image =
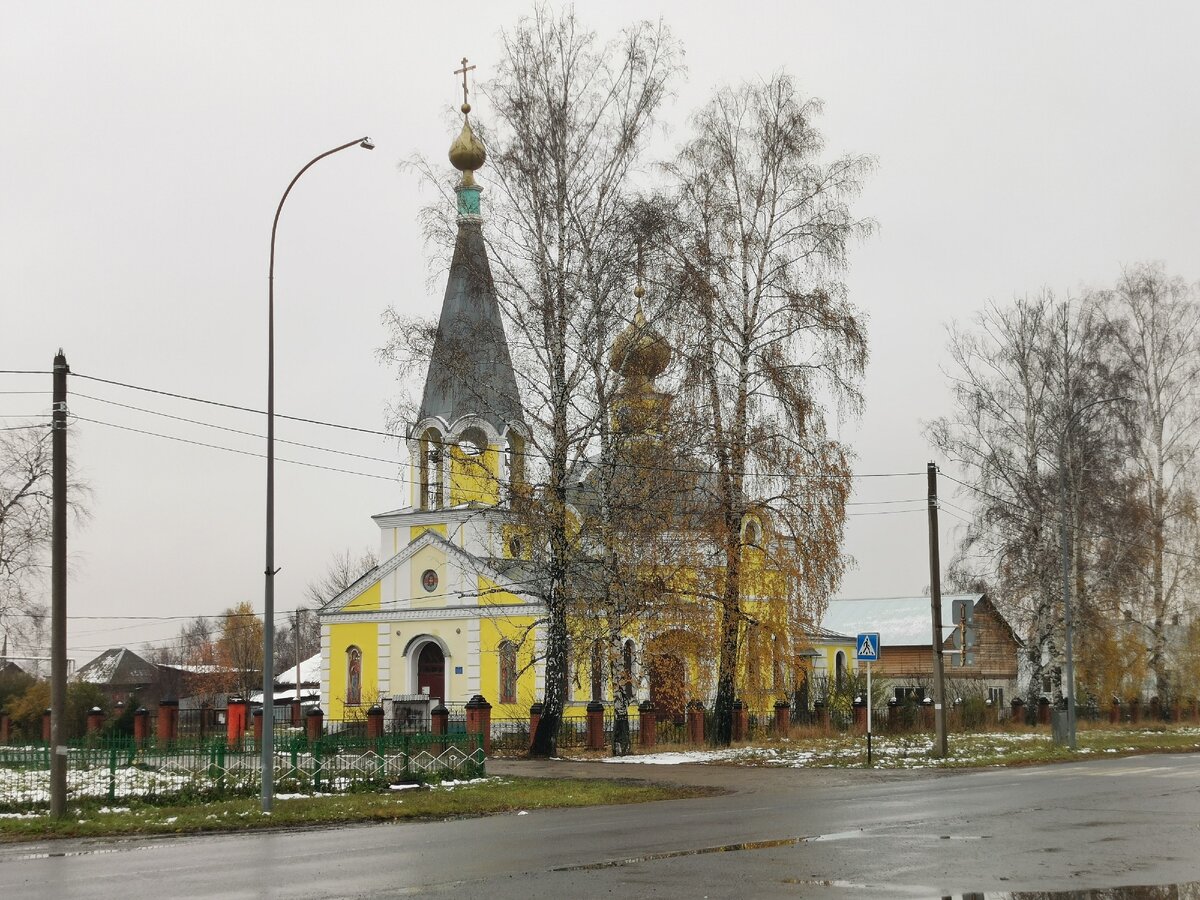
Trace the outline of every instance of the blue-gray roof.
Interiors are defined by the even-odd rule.
[[[503,433],[507,424],[524,423],[520,399],[480,223],[470,219],[460,219],[456,242],[419,414],[419,421],[438,416],[451,426],[463,415],[475,415],[489,422],[498,432]]]

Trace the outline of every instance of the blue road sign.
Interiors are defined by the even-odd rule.
[[[856,658],[860,661],[878,661],[880,648],[879,633],[859,633],[856,639]]]

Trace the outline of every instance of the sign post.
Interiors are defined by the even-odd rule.
[[[867,674],[866,708],[867,752],[867,765],[872,767],[872,680],[871,663],[878,660],[880,649],[879,633],[859,633],[856,639],[856,659],[861,662],[866,662]]]

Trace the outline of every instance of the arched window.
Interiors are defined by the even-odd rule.
[[[440,508],[443,504],[443,475],[443,447],[441,433],[436,428],[429,428],[422,434],[419,447],[420,456],[419,463],[420,491],[419,506],[423,509]]]
[[[761,524],[757,518],[753,516],[748,516],[744,519],[743,530],[743,543],[748,546],[761,547],[762,543],[762,529]]]
[[[357,646],[349,646],[346,652],[347,664],[346,688],[344,706],[361,706],[362,678],[362,652]]]
[[[498,650],[499,678],[499,702],[507,704],[517,702],[517,646],[511,641],[505,640],[500,643]]]

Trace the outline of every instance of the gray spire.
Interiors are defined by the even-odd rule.
[[[502,434],[508,424],[524,423],[514,371],[497,300],[479,219],[476,215],[460,215],[455,247],[419,414],[421,421],[437,415],[451,425],[463,415],[475,415],[487,420]],[[478,197],[476,188],[475,201],[477,211]]]

